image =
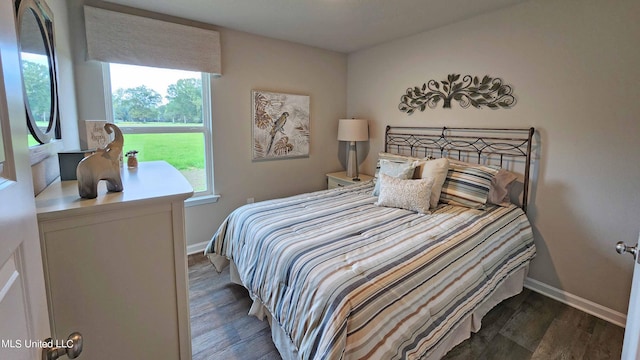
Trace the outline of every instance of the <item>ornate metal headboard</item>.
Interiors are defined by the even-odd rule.
[[[445,157],[482,164],[495,164],[513,171],[513,164],[523,162],[524,172],[523,180],[522,208],[525,213],[527,208],[531,159],[532,141],[535,128],[508,129],[447,127],[395,127],[387,126],[385,137],[385,152],[421,157]]]

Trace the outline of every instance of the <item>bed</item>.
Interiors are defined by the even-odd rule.
[[[526,216],[533,129],[425,128],[386,127],[385,153],[398,155],[414,165],[418,164],[415,159],[454,158],[448,168],[439,203],[422,212],[380,204],[392,189],[384,166],[392,166],[384,158],[377,183],[382,183],[378,196],[372,195],[377,186],[372,182],[245,205],[232,212],[222,224],[204,251],[219,272],[229,264],[232,281],[244,286],[253,300],[250,314],[269,321],[274,342],[283,359],[437,359],[480,328],[482,317],[499,302],[520,292],[531,260],[536,255],[531,227]],[[454,177],[462,165],[469,176],[476,176],[478,169],[489,169],[491,181],[497,172],[521,166],[520,204],[509,203],[469,205],[464,196],[457,197]],[[433,189],[432,176],[421,180],[394,181]],[[475,185],[470,188],[472,201],[478,190]]]

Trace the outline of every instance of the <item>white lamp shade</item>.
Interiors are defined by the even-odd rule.
[[[367,141],[369,138],[368,121],[364,119],[340,119],[338,129],[338,141]]]

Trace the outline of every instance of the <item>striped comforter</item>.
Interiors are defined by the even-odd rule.
[[[219,254],[235,262],[241,279],[253,299],[260,300],[289,337],[302,359],[412,359],[426,357],[444,336],[490,295],[508,275],[525,266],[536,254],[530,224],[519,207],[491,207],[483,211],[454,206],[442,206],[427,216],[399,209],[375,206],[371,182],[359,185],[268,201],[242,206],[229,215],[212,239],[205,252]]]

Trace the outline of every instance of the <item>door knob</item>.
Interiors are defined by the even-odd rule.
[[[619,254],[628,253],[632,254],[635,258],[637,256],[638,250],[636,246],[628,246],[623,242],[621,241],[616,244],[616,250]]]
[[[57,360],[60,356],[67,355],[69,359],[74,359],[78,357],[82,351],[83,347],[83,340],[82,336],[79,332],[75,332],[68,336],[68,340],[58,343],[58,341],[54,342],[51,338],[46,339],[44,343],[50,343],[53,345],[50,347],[46,347],[42,349],[42,360]]]

